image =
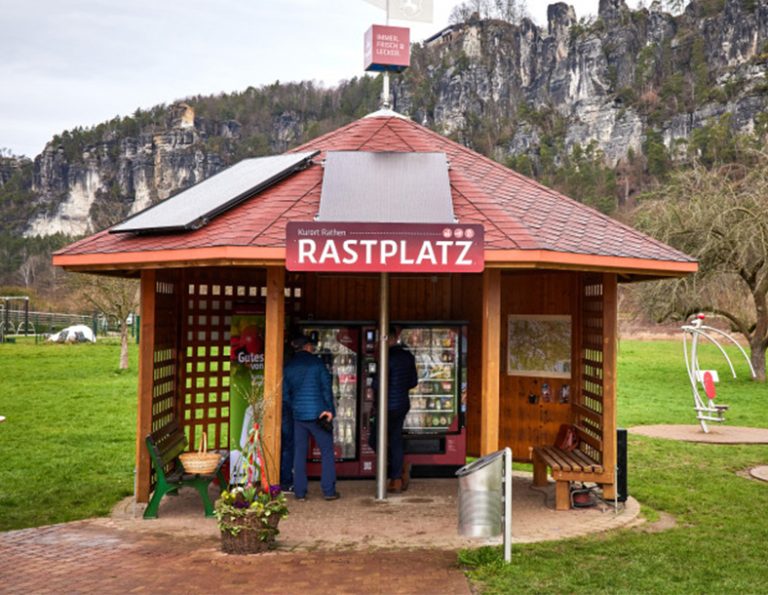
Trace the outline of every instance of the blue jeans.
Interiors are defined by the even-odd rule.
[[[388,454],[387,477],[390,479],[400,479],[403,473],[404,453],[403,428],[405,419],[409,409],[395,411],[389,410],[387,414],[388,418],[388,425],[387,429],[388,439]]]
[[[313,436],[321,452],[321,488],[324,496],[333,496],[336,491],[336,479],[333,434],[321,429],[314,420],[308,421],[294,420],[294,494],[298,499],[306,496],[308,484],[306,468],[309,438],[310,433]]]
[[[283,489],[287,489],[293,486],[294,481],[293,472],[294,444],[294,424],[292,410],[288,406],[282,408],[281,439],[280,478],[280,484]]]

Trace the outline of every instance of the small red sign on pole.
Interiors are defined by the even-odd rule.
[[[410,30],[407,28],[376,25],[372,25],[365,34],[364,43],[364,70],[369,71],[389,71],[400,72],[406,69],[410,64]]]
[[[360,272],[471,273],[482,272],[484,268],[484,227],[478,224],[431,224],[316,222],[288,222],[286,229],[286,268],[291,271]]]

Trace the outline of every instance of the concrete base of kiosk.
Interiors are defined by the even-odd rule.
[[[321,497],[318,482],[310,480],[309,499],[305,502],[297,502],[289,497],[289,516],[281,522],[278,540],[278,551],[318,549],[332,551],[344,548],[362,550],[372,548],[423,548],[454,549],[502,544],[501,537],[490,539],[470,539],[457,536],[458,510],[458,479],[415,479],[411,481],[408,491],[398,495],[390,495],[385,502],[375,502],[375,480],[340,480],[336,486],[343,497],[336,502],[327,502]],[[558,512],[554,510],[554,482],[545,488],[531,489],[531,473],[513,471],[513,544],[563,539],[612,530],[637,522],[639,505],[631,496],[616,516],[612,505]],[[146,534],[150,537],[164,534],[173,540],[193,538],[215,550],[219,537],[215,519],[205,519],[200,515],[199,496],[188,489],[175,498],[167,498],[161,503],[159,519],[148,521],[141,519],[141,507],[134,505],[132,498],[127,498],[115,510],[111,518],[97,519],[93,521],[117,526],[127,531]]]

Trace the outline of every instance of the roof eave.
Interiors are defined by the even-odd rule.
[[[627,277],[627,280],[653,279],[684,276],[698,271],[698,263],[694,261],[683,261],[573,253],[541,250],[485,250],[486,268],[520,269],[553,269],[604,272],[616,273]]]
[[[111,253],[57,254],[53,256],[53,264],[67,270],[81,272],[132,271],[146,269],[215,266],[279,266],[285,264],[285,247],[221,246],[217,247]],[[540,250],[493,250],[485,249],[485,263],[487,268],[516,269],[546,269],[605,272],[619,273],[625,276],[626,280],[634,280],[683,276],[698,271],[698,264],[693,261],[677,261],[570,253]]]

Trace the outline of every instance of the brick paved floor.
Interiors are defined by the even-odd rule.
[[[457,482],[450,479],[414,479],[408,492],[381,503],[374,501],[375,485],[373,481],[341,481],[338,486],[343,498],[329,503],[319,497],[316,481],[311,484],[308,502],[289,500],[290,516],[282,522],[277,551],[251,556],[228,556],[221,553],[215,520],[203,518],[198,494],[184,489],[178,497],[166,497],[160,505],[160,519],[144,521],[141,517],[142,509],[127,498],[109,517],[0,534],[0,593],[224,593],[249,592],[311,595],[316,593],[415,594],[470,594],[468,583],[457,563],[458,548],[500,543],[500,539],[472,541],[457,535]],[[617,514],[608,506],[562,512],[553,510],[553,487],[531,490],[529,474],[515,473],[513,495],[513,543],[559,539],[618,528],[635,522],[640,507],[632,498]]]
[[[8,594],[55,593],[228,593],[243,592],[293,594],[337,593],[344,594],[470,594],[468,584],[456,561],[456,552],[443,550],[404,550],[271,552],[253,556],[228,556],[219,552],[217,540],[209,537],[176,539],[166,534],[129,533],[91,520],[0,534],[0,592]]]

